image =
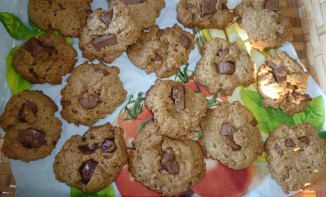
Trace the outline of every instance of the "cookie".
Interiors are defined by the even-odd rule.
[[[315,127],[310,122],[293,126],[282,124],[268,137],[265,143],[265,149],[267,153],[267,162],[272,176],[283,189],[286,194],[289,190],[293,191],[303,189],[320,178],[325,176],[326,172],[326,141],[320,138]]]
[[[299,64],[286,53],[280,50],[272,50],[267,58],[267,60],[259,69],[257,73],[257,77],[258,91],[263,97],[263,105],[266,107],[270,107],[283,110],[287,114],[291,116],[296,113],[304,111],[308,104],[311,99],[309,95],[305,93],[306,91],[309,74],[303,70],[303,67]]]
[[[62,124],[60,120],[53,115],[58,109],[55,103],[47,96],[40,91],[32,90],[27,90],[11,97],[6,105],[4,113],[0,116],[0,126],[6,133],[1,151],[8,157],[12,159],[19,159],[25,162],[27,162],[43,158],[49,155],[54,148],[61,134],[61,126]]]
[[[205,169],[204,155],[200,146],[197,142],[193,141],[188,138],[184,137],[178,140],[173,139],[160,135],[160,133],[158,125],[154,123],[148,123],[140,133],[138,133],[133,143],[135,149],[131,153],[129,161],[129,170],[136,181],[153,190],[166,196],[176,196],[188,190],[198,183],[204,178],[206,170]]]
[[[137,42],[129,47],[127,51],[128,56],[132,63],[141,69],[145,70],[147,74],[155,72],[158,77],[161,78],[169,77],[178,73],[179,69],[182,65],[187,63],[191,50],[194,49],[194,35],[184,30],[180,27],[175,24],[174,26],[163,29],[159,29],[159,27],[155,26],[148,32],[143,32]]]
[[[205,98],[201,92],[197,93],[193,91],[190,87],[185,86],[181,83],[170,80],[157,80],[153,86],[151,87],[146,96],[145,105],[147,109],[152,111],[154,115],[154,119],[158,124],[160,128],[161,134],[173,138],[179,138],[188,134],[191,130],[196,129],[199,125],[199,123],[205,115],[207,110],[206,102]]]
[[[109,4],[109,8],[112,8],[118,4],[122,3],[123,4],[128,5],[134,18],[139,25],[143,28],[147,29],[150,28],[155,25],[156,18],[159,17],[161,11],[165,6],[165,1],[163,0],[108,0]]]
[[[43,83],[58,84],[62,82],[62,77],[71,71],[77,61],[76,57],[77,53],[74,48],[70,44],[66,43],[64,38],[62,36],[58,36],[51,34],[47,34],[45,35],[41,35],[39,39],[35,38],[31,38],[26,42],[15,52],[13,60],[13,66],[16,72],[18,73],[25,79],[32,83],[43,84]]]
[[[116,108],[125,100],[127,92],[124,90],[123,85],[118,75],[120,71],[116,66],[109,67],[102,64],[89,64],[85,63],[74,68],[71,75],[67,79],[67,84],[61,91],[62,98],[61,99],[62,111],[60,112],[63,118],[69,122],[77,125],[81,124],[91,126],[100,119],[104,118],[109,114],[113,113]]]
[[[128,162],[127,148],[123,137],[124,133],[122,129],[118,127],[113,127],[108,123],[101,126],[95,126],[86,131],[82,137],[79,135],[74,135],[69,139],[65,143],[60,151],[56,156],[53,166],[56,179],[67,184],[72,187],[76,187],[86,193],[93,193],[105,188],[111,184],[118,176],[122,168]]]
[[[263,148],[262,138],[259,130],[256,126],[257,122],[248,109],[243,106],[238,102],[234,102],[233,104],[225,103],[213,109],[209,109],[206,117],[200,124],[201,127],[205,135],[199,140],[204,150],[206,157],[218,160],[223,164],[233,169],[238,170],[251,166],[257,159],[259,155],[261,155]]]
[[[120,4],[108,10],[103,10],[99,8],[88,17],[87,23],[82,32],[80,38],[79,46],[82,52],[82,56],[92,61],[96,59],[100,61],[110,63],[120,56],[123,52],[127,50],[128,45],[135,43],[140,35],[141,31],[141,28],[136,22],[133,18],[129,7],[123,4]]]
[[[86,23],[86,19],[88,15],[92,12],[91,7],[92,0],[37,0],[29,0],[28,5],[28,15],[31,21],[39,27],[49,33],[56,31],[58,31],[64,36],[78,37]]]
[[[229,23],[233,21],[234,14],[228,10],[227,5],[226,7],[227,0],[180,0],[177,6],[177,17],[178,21],[186,27],[191,28],[199,27],[197,28],[209,28],[222,29]]]
[[[247,86],[254,82],[255,67],[247,52],[239,48],[236,43],[229,44],[226,40],[218,38],[214,38],[206,43],[202,49],[203,56],[197,64],[195,71],[195,78],[201,85],[205,86],[210,94],[216,94],[220,91],[227,95],[231,95],[236,87],[241,85],[246,87]]]

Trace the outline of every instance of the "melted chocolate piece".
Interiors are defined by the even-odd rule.
[[[191,46],[191,40],[185,35],[186,34],[180,33],[180,43],[187,51]]]
[[[286,138],[285,145],[288,147],[295,147],[296,145],[294,141],[292,139],[288,138],[287,140]]]
[[[81,182],[86,185],[87,185],[90,180],[92,176],[95,171],[96,167],[98,164],[98,162],[92,159],[85,161],[81,166],[80,165],[79,172],[82,178]]]
[[[111,9],[105,12],[104,13],[99,19],[104,23],[108,25],[110,24],[113,17],[113,9]]]
[[[265,3],[264,8],[272,11],[278,11],[280,9],[279,6],[279,0],[266,0]]]
[[[23,105],[23,106],[19,114],[19,120],[22,122],[32,123],[33,122],[36,120],[37,106],[35,103],[28,101],[26,101]]]
[[[279,156],[283,156],[284,153],[281,147],[277,144],[276,143],[274,147],[277,152]]]
[[[45,46],[44,43],[37,39],[33,37],[34,38],[30,38],[26,43],[24,48],[30,52],[31,52],[32,56],[35,57],[38,55],[42,52],[47,52],[49,54],[53,54],[57,52],[57,51],[54,46]]]
[[[177,174],[179,173],[179,169],[174,153],[173,149],[169,148],[171,149],[164,150],[162,151],[161,160],[161,164],[162,168],[171,174]]]
[[[97,95],[95,94],[91,94],[85,93],[82,98],[79,99],[79,102],[82,107],[86,109],[91,109],[95,108],[98,104],[102,102],[101,98]]]
[[[155,56],[153,60],[156,61],[162,61],[163,59],[159,54],[155,54]]]
[[[278,83],[282,83],[287,81],[287,75],[286,77],[287,71],[287,70],[285,66],[281,66],[279,67],[273,68],[273,75],[275,79]]]
[[[229,48],[227,48],[223,50],[218,52],[218,56],[221,57],[222,57],[228,54],[229,52]]]
[[[164,34],[164,30],[160,29],[159,28],[156,34],[157,39],[160,39],[163,34]]]
[[[29,149],[34,148],[38,148],[45,144],[46,143],[45,138],[45,133],[41,131],[31,127],[31,128],[19,130],[18,136],[17,139],[23,146]]]
[[[114,138],[108,138],[104,140],[101,147],[103,152],[106,153],[113,153],[116,149],[117,151],[117,147],[115,143]]]
[[[217,0],[203,0],[202,5],[201,16],[203,17],[209,14],[211,14],[215,12],[216,10],[216,6]]]
[[[309,145],[309,141],[308,137],[304,136],[298,138],[299,141],[307,144],[308,145]]]
[[[115,35],[109,34],[111,35],[106,35],[98,37],[93,40],[92,44],[97,51],[99,51],[103,48],[107,46],[111,46],[117,44],[117,40],[116,35]]]
[[[221,128],[220,133],[223,136],[227,136],[227,140],[226,141],[227,145],[231,147],[234,150],[241,150],[239,149],[243,148],[235,143],[233,135],[236,131],[232,125],[227,123],[228,124],[223,124]]]
[[[183,110],[185,107],[185,97],[184,86],[182,84],[178,84],[174,86],[173,85],[172,92],[172,97],[174,101],[175,106],[177,110]]]
[[[221,74],[232,75],[235,71],[235,66],[234,62],[226,61],[228,62],[221,62],[221,63],[217,65],[217,72]]]
[[[137,4],[142,3],[146,0],[124,0],[124,3],[129,5],[133,4]]]
[[[95,152],[98,147],[98,143],[94,143],[90,149],[87,144],[78,146],[78,149],[84,154],[90,154]]]

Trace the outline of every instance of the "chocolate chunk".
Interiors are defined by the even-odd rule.
[[[101,69],[95,68],[95,72],[102,74],[103,76],[107,76],[108,75],[108,71]]]
[[[276,143],[274,147],[277,152],[279,156],[283,156],[284,153],[281,147],[277,144]]]
[[[282,83],[287,81],[287,75],[286,77],[287,71],[287,70],[285,66],[279,66],[281,67],[277,67],[273,69],[273,75],[275,79],[278,83]]]
[[[239,149],[243,148],[235,143],[233,135],[236,131],[232,125],[227,123],[225,124],[223,124],[221,128],[220,133],[223,136],[227,136],[227,140],[226,141],[227,145],[231,147],[234,150],[241,150]]]
[[[97,51],[99,51],[103,48],[107,46],[109,46],[117,44],[117,39],[115,35],[109,34],[111,35],[106,35],[98,37],[93,40],[92,44]]]
[[[95,108],[98,104],[98,103],[102,103],[102,102],[101,98],[97,95],[95,94],[91,94],[85,93],[82,98],[79,99],[79,101],[80,105],[86,109],[91,109]]]
[[[25,129],[19,130],[19,131],[17,139],[23,146],[29,149],[34,148],[38,148],[45,144],[46,143],[45,138],[45,133],[41,131],[34,128],[27,128],[29,129]]]
[[[36,120],[37,106],[35,103],[28,101],[26,101],[23,105],[23,106],[19,114],[19,120],[22,122],[32,123],[33,122]]]
[[[137,4],[142,3],[146,0],[124,0],[124,3],[129,5],[133,4]]]
[[[99,19],[104,23],[108,25],[110,24],[113,17],[113,9],[109,9],[111,10],[106,11]]]
[[[285,145],[288,147],[295,147],[296,145],[294,141],[292,139],[288,138],[287,140],[286,138]]]
[[[179,110],[183,110],[185,107],[185,99],[184,86],[182,84],[178,84],[174,86],[173,85],[172,92],[172,97],[174,101],[176,109]]]
[[[98,164],[98,162],[92,159],[86,161],[80,166],[79,171],[79,172],[82,178],[81,181],[83,184],[87,185],[90,180],[92,176],[95,171],[96,167]]]
[[[54,46],[46,46],[39,40],[33,37],[34,38],[30,38],[26,43],[24,48],[30,52],[31,52],[33,57],[35,57],[41,53],[42,52],[47,52],[49,54],[53,54],[57,52],[57,51]]]
[[[163,59],[159,54],[155,54],[155,56],[153,60],[156,61],[162,61]]]
[[[113,153],[117,148],[116,144],[115,143],[114,138],[108,138],[104,140],[101,147],[103,152],[105,153],[110,152],[108,153]]]
[[[304,136],[298,138],[299,141],[307,144],[308,145],[309,145],[309,141],[308,137]]]
[[[217,72],[221,74],[232,75],[235,71],[235,63],[233,62],[228,61],[226,62],[221,62],[221,63],[217,65]]]
[[[278,11],[280,9],[279,6],[279,0],[266,0],[265,3],[264,8],[272,11]]]
[[[164,30],[160,29],[159,28],[156,34],[157,39],[160,39],[163,34],[164,34]]]
[[[221,8],[223,10],[228,10],[228,8],[227,3],[222,3]]]
[[[187,50],[191,47],[191,41],[185,34],[181,33],[180,34],[180,43],[184,48],[185,46],[186,51]]]
[[[179,173],[179,169],[174,153],[173,149],[169,148],[171,149],[164,150],[162,151],[161,160],[161,164],[162,168],[171,174],[177,174]]]
[[[203,17],[209,14],[211,14],[215,12],[216,10],[216,6],[217,0],[203,0],[202,4],[202,8],[201,15]]]
[[[87,144],[78,146],[78,149],[84,154],[90,154],[95,152],[95,151],[98,147],[98,143],[94,143],[90,149]]]
[[[229,48],[227,48],[223,50],[218,52],[218,56],[221,57],[222,57],[228,54],[229,52]]]

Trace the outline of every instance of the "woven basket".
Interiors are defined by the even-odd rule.
[[[289,18],[292,26],[293,39],[292,42],[300,59],[310,73],[320,86],[325,93],[326,91],[326,14],[326,0],[280,0],[281,10],[283,15]],[[11,171],[9,160],[0,152],[0,196],[15,196],[15,181]],[[297,197],[306,196],[304,197],[321,196],[326,196],[326,181],[322,181],[321,183],[315,185],[308,190],[303,191],[295,195]],[[0,149],[2,146],[3,140],[0,132]]]

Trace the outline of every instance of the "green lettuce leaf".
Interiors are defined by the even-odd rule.
[[[13,67],[13,57],[15,53],[19,47],[16,47],[12,49],[6,57],[6,61],[7,73],[6,78],[7,76],[7,81],[11,91],[12,95],[14,95],[23,91],[30,88],[32,85],[31,83],[24,79],[17,73],[16,72]]]
[[[104,189],[99,191],[100,192],[85,194],[87,193],[84,193],[80,190],[74,187],[71,188],[70,196],[73,197],[103,197],[103,196],[107,197],[111,197],[115,196],[114,189],[112,185],[110,185]]]
[[[320,138],[321,138],[326,140],[326,131],[322,131],[324,132],[320,132],[318,133]]]

